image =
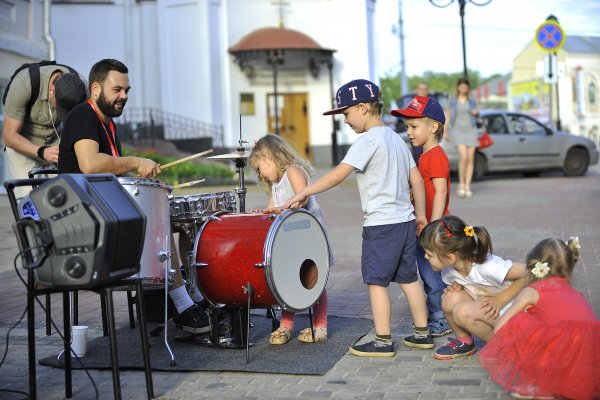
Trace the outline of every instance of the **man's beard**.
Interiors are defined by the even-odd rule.
[[[118,117],[122,114],[124,107],[126,103],[126,100],[120,100],[118,99],[111,103],[107,101],[102,89],[97,101],[97,105],[100,110],[105,116],[113,118],[114,117]],[[123,107],[120,110],[115,107],[118,104],[122,104]]]

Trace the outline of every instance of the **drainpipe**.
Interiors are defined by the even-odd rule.
[[[48,60],[55,60],[55,42],[53,38],[50,33],[50,12],[51,0],[44,0],[43,4],[44,34],[44,38],[48,45]]]

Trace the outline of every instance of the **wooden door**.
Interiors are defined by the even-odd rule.
[[[286,93],[277,95],[278,104],[279,134],[295,147],[298,152],[308,160],[312,160],[312,154],[310,144],[308,128],[308,116],[307,93]],[[275,134],[275,107],[273,94],[267,94],[268,124],[269,133]]]

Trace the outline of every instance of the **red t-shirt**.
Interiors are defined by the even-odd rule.
[[[449,161],[446,154],[441,146],[437,146],[424,153],[419,157],[418,168],[424,181],[426,200],[426,216],[428,221],[431,222],[431,217],[432,213],[435,190],[432,179],[437,178],[445,178],[447,181],[447,191],[445,207],[443,214],[443,216],[449,214],[450,186],[450,174]]]

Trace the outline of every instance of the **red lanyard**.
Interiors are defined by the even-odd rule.
[[[111,151],[113,157],[120,157],[119,153],[116,147],[115,132],[115,126],[113,121],[109,118],[109,128],[112,134],[112,137],[108,131],[93,103],[90,98],[87,102],[95,112],[103,127],[108,140]]]

